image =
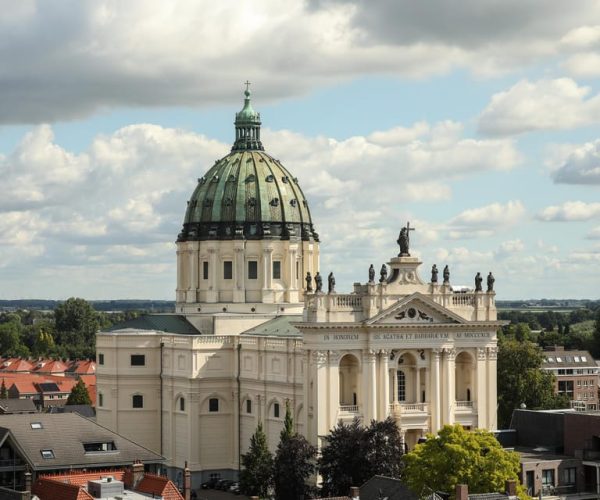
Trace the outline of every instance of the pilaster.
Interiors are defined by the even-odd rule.
[[[388,417],[389,411],[389,403],[390,405],[389,396],[389,350],[379,350],[379,380],[378,385],[379,391],[379,405],[378,418],[382,420]]]
[[[488,414],[487,399],[488,395],[487,390],[487,380],[488,376],[487,371],[487,348],[477,348],[476,389],[476,397],[475,402],[477,406],[478,422],[478,427],[487,428],[488,422]]]
[[[233,303],[241,303],[245,302],[245,272],[244,241],[236,241],[234,244],[234,255],[233,270],[234,276]]]
[[[452,425],[454,422],[454,412],[456,396],[455,381],[455,361],[456,353],[455,349],[443,349],[444,359],[444,374],[443,378],[444,388],[444,411],[443,424],[448,424]]]
[[[432,432],[437,433],[441,427],[442,404],[440,396],[440,366],[441,350],[437,349],[431,349],[431,375],[430,379],[431,383],[431,406]]]
[[[488,430],[495,430],[497,426],[497,415],[496,411],[497,407],[497,354],[498,350],[496,345],[491,347],[488,347],[487,352],[488,357],[487,362],[487,401],[488,407],[487,411],[488,415],[486,426]]]
[[[373,419],[377,418],[377,397],[376,374],[376,351],[369,349],[362,351],[362,377],[363,381],[362,394],[362,401],[364,422],[367,423]]]

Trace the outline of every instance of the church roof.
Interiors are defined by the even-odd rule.
[[[114,325],[105,331],[111,332],[128,329],[159,331],[178,334],[184,334],[199,335],[201,332],[194,327],[183,315],[171,314],[148,314]]]
[[[236,139],[231,153],[219,160],[201,177],[188,203],[182,230],[177,241],[237,239],[289,239],[318,240],[318,235],[314,230],[308,204],[298,180],[275,158],[265,152],[260,137],[260,114],[253,110],[250,101],[250,94],[247,89],[244,107],[235,117]]]
[[[251,335],[275,337],[302,337],[301,332],[296,327],[291,324],[291,322],[296,322],[301,319],[301,316],[293,316],[290,315],[286,316],[280,316],[252,328],[242,333],[242,335]]]

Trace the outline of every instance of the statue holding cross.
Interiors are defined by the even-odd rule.
[[[410,240],[410,231],[414,231],[416,229],[410,227],[410,222],[407,222],[406,226],[402,227],[397,241],[400,247],[400,252],[398,256],[401,257],[406,256],[410,256],[409,250]]]

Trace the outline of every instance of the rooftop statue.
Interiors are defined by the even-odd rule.
[[[443,273],[443,284],[448,285],[449,285],[450,281],[450,274],[449,267],[447,264],[444,268]]]
[[[408,221],[406,226],[401,228],[399,236],[397,242],[400,246],[400,250],[399,257],[406,256],[410,256],[409,250],[410,242],[410,231],[414,231],[414,228],[410,228],[410,224]]]
[[[307,272],[306,279],[305,277],[306,284],[306,288],[307,292],[311,292],[313,291],[312,284],[312,278],[310,272]]]
[[[432,267],[431,274],[431,283],[436,284],[437,284],[438,280],[438,271],[437,266],[435,263]]]
[[[379,282],[382,283],[386,281],[387,279],[387,275],[388,273],[387,268],[385,264],[383,264],[381,269],[380,272],[380,278]]]
[[[322,290],[323,282],[322,277],[319,272],[317,272],[314,278],[316,290],[316,292],[322,292]]]
[[[495,279],[491,271],[490,271],[487,277],[487,292],[492,292],[494,289],[494,285]]]
[[[371,264],[369,268],[368,275],[369,273],[369,283],[374,283],[375,281],[375,270],[373,265]]]
[[[482,291],[482,283],[483,279],[480,272],[477,272],[476,276],[475,277],[475,291]]]
[[[333,272],[330,272],[329,276],[328,274],[328,294],[335,293],[335,278]]]

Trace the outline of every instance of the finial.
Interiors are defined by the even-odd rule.
[[[248,99],[251,93],[249,89],[249,87],[251,84],[252,83],[247,80],[244,84],[246,85],[246,89],[244,93]]]

